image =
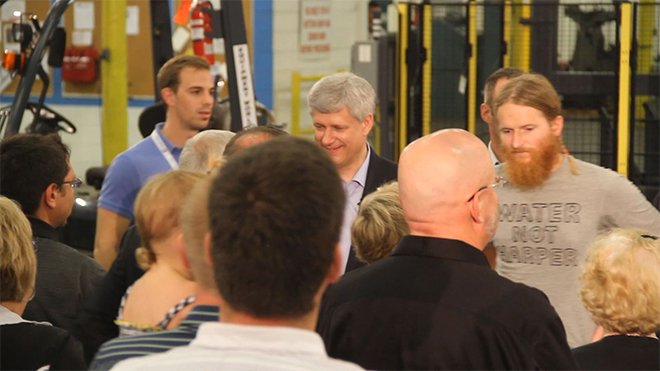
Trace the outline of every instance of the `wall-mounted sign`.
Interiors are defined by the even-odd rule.
[[[330,34],[332,25],[331,18],[331,0],[300,0],[299,51],[303,56],[316,57],[324,57],[330,52],[331,48]]]

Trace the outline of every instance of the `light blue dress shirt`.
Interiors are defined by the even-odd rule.
[[[365,159],[361,166],[353,176],[351,180],[347,182],[343,182],[343,186],[346,198],[346,202],[344,212],[344,217],[340,237],[340,245],[343,263],[342,268],[342,274],[344,273],[348,259],[351,246],[351,227],[353,222],[357,216],[361,199],[363,194],[368,170],[369,166],[371,149],[367,144],[367,154]]]

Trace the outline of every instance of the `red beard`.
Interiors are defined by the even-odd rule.
[[[547,140],[544,140],[540,148],[522,148],[514,150],[508,147],[503,147],[504,157],[505,161],[504,168],[506,179],[514,185],[523,188],[533,188],[542,185],[549,177],[561,151],[561,144],[559,138],[548,134]],[[514,153],[523,153],[528,152],[530,156],[530,161],[523,161],[516,157]]]

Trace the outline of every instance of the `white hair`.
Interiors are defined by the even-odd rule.
[[[226,145],[235,134],[233,132],[222,130],[206,130],[197,134],[186,142],[184,146],[180,157],[179,166],[182,170],[186,170],[206,173],[216,166],[213,165],[221,160]]]

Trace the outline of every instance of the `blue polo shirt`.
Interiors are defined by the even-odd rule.
[[[133,206],[138,192],[151,176],[168,171],[172,168],[156,145],[151,137],[147,137],[117,156],[112,162],[104,179],[98,203],[99,207],[115,212],[133,221]],[[177,162],[178,162],[182,149],[173,145],[162,133],[163,123],[159,123],[154,129]]]

